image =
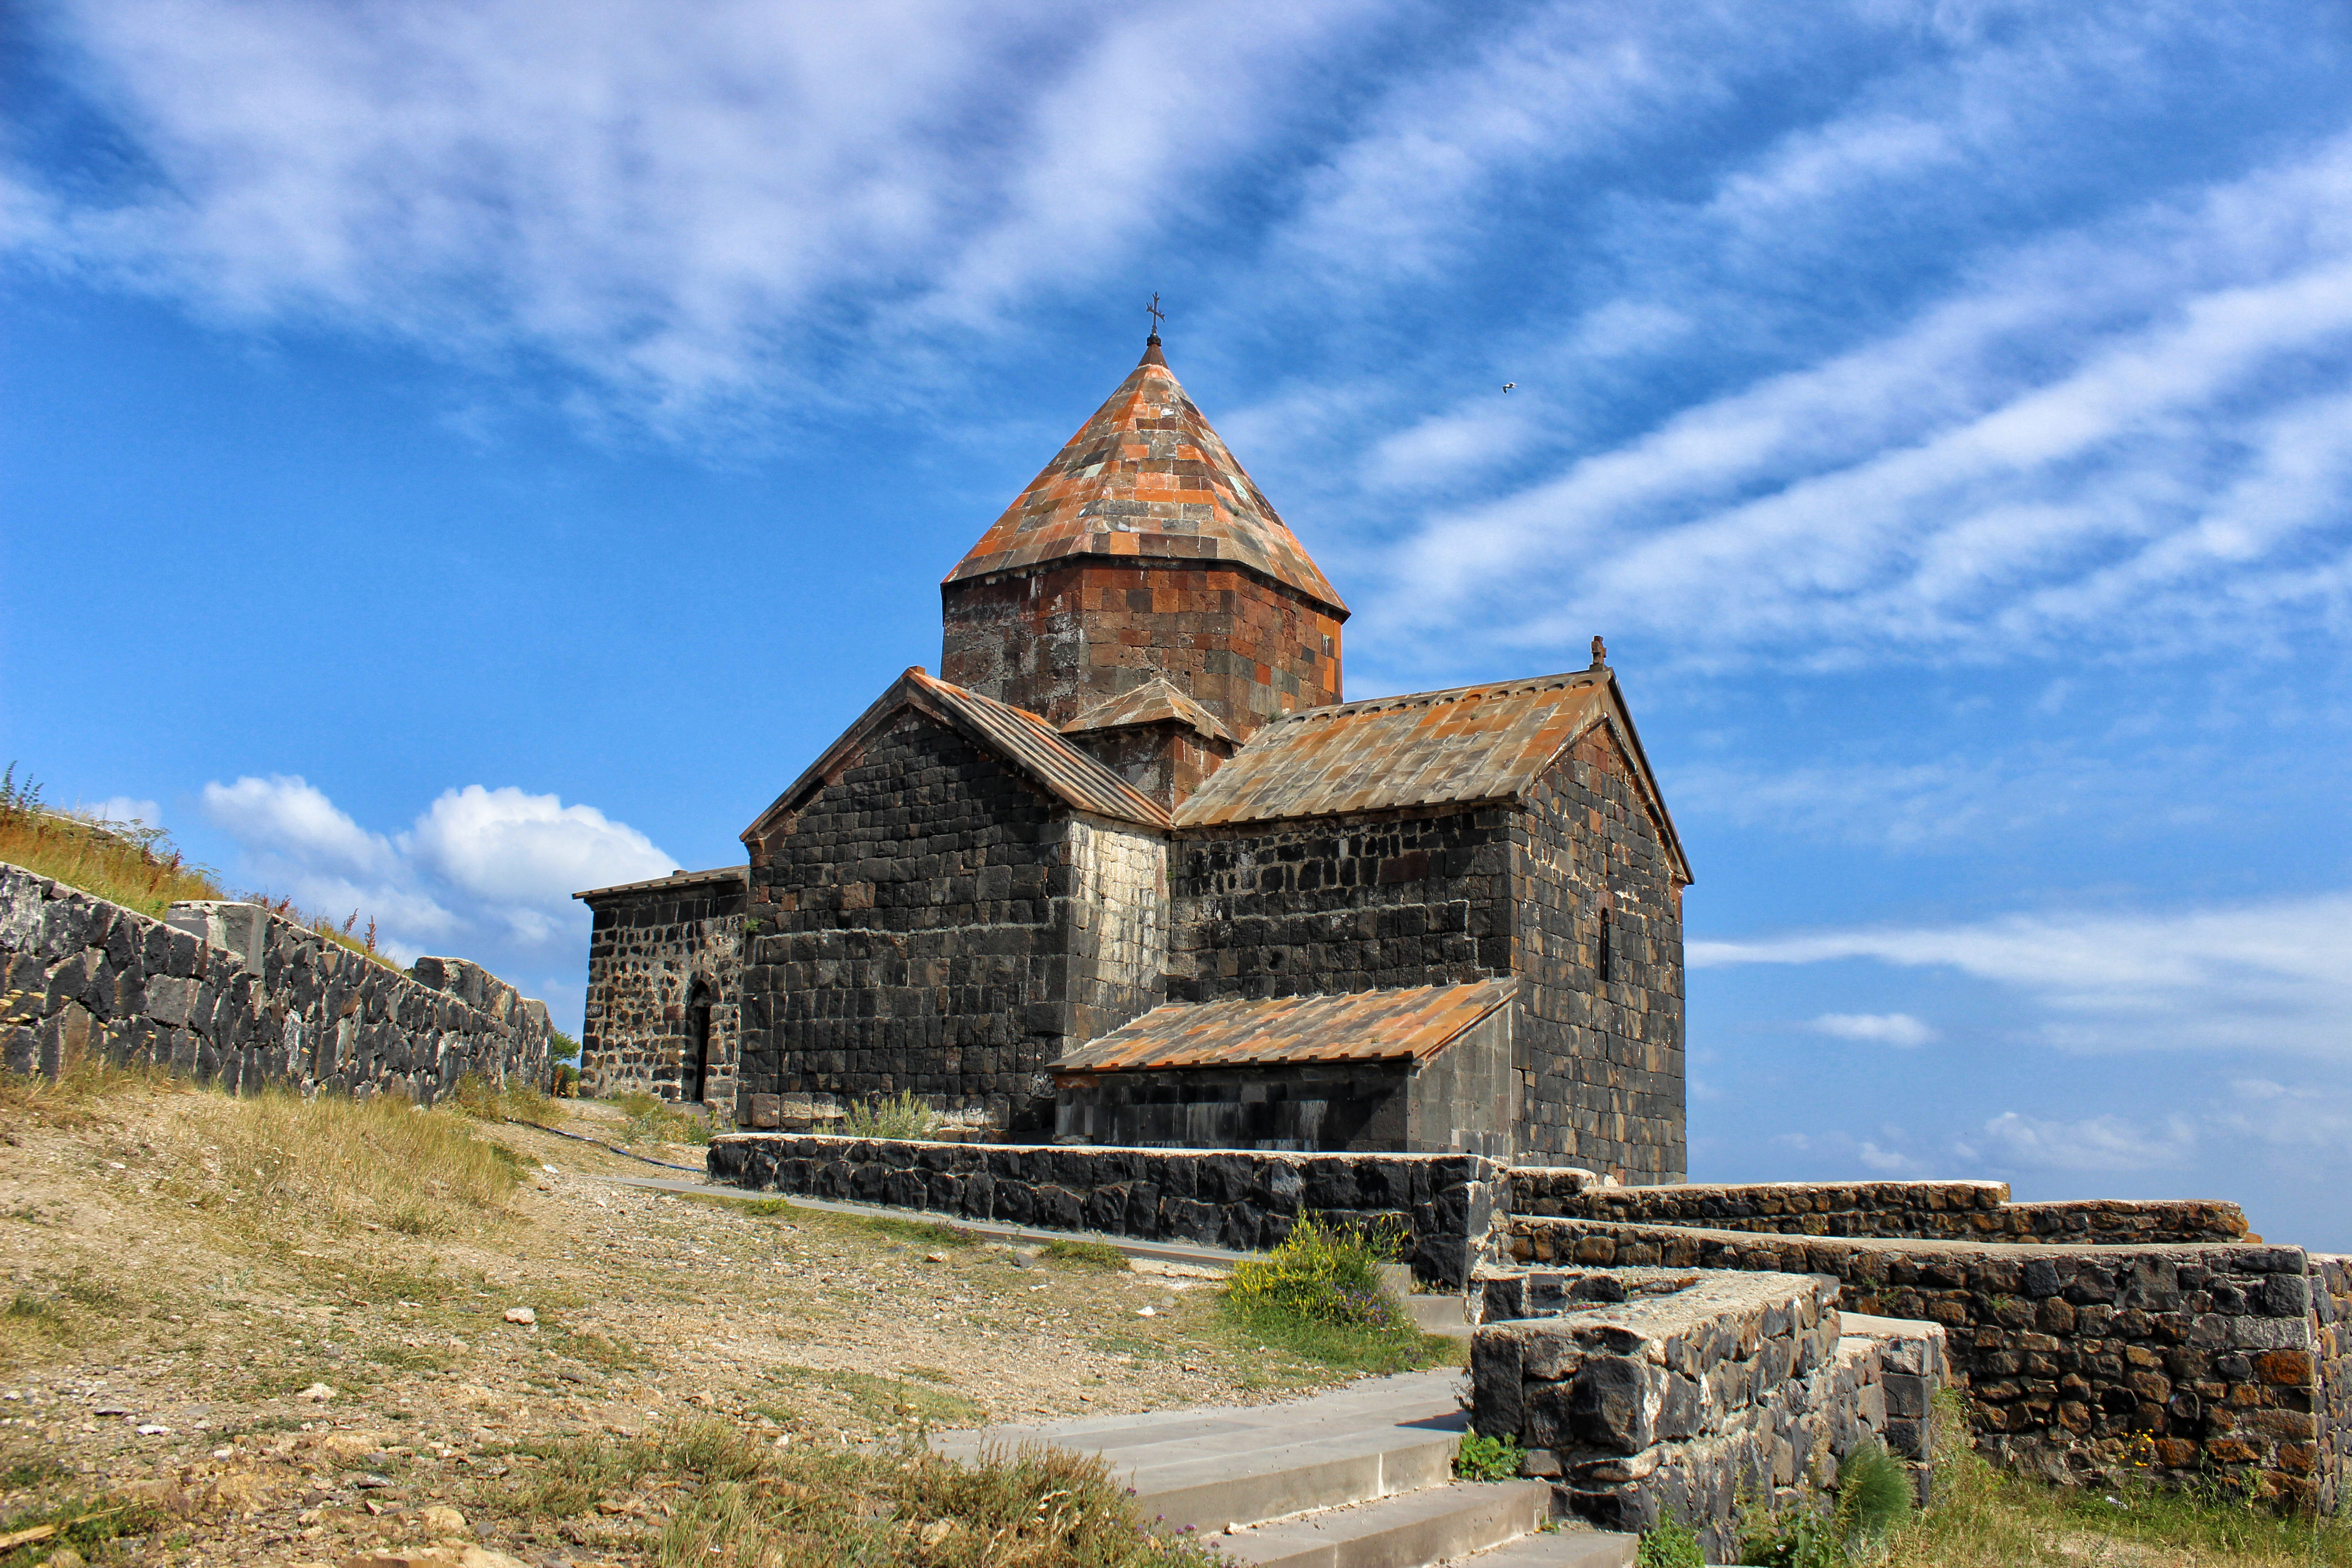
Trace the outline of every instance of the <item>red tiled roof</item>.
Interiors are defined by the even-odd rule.
[[[1154,342],[1142,362],[994,523],[943,581],[950,583],[1076,556],[1096,555],[1134,560],[1199,560],[1234,562],[1281,582],[1346,616],[1342,600],[1169,371]]]
[[[764,832],[777,817],[793,811],[833,777],[866,738],[903,709],[913,707],[952,727],[1007,762],[1066,805],[1097,815],[1161,828],[1169,826],[1168,812],[1096,759],[1076,747],[1038,716],[929,676],[921,668],[910,668],[741,835],[747,841]]]
[[[1127,692],[1089,708],[1060,727],[1064,734],[1074,734],[1171,720],[1183,723],[1209,738],[1234,741],[1234,735],[1215,715],[1171,684],[1164,677],[1157,677]]]
[[[1513,998],[1517,982],[1502,978],[1458,984],[1270,999],[1236,999],[1164,1005],[1053,1062],[1050,1069],[1058,1073],[1113,1072],[1219,1066],[1266,1066],[1319,1062],[1425,1059]]]
[[[1174,822],[1181,828],[1431,805],[1517,799],[1563,751],[1596,723],[1616,726],[1656,814],[1661,837],[1685,882],[1689,878],[1677,837],[1608,669],[1597,668],[1566,674],[1299,710],[1270,721],[1181,805]]]

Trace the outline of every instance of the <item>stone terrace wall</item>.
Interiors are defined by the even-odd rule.
[[[1517,1436],[1528,1454],[1524,1472],[1553,1479],[1560,1508],[1611,1529],[1643,1531],[1669,1517],[1698,1530],[1714,1561],[1735,1555],[1738,1511],[1744,1500],[1784,1506],[1833,1478],[1836,1462],[1871,1436],[1910,1461],[1918,1486],[1930,1455],[1927,1401],[1943,1373],[1942,1331],[1934,1325],[1872,1321],[1877,1331],[1848,1334],[1835,1308],[1836,1282],[1816,1277],[1630,1269],[1481,1274],[1483,1321],[1473,1343],[1473,1425],[1484,1435]]]
[[[1503,1168],[1499,1162],[1466,1155],[1275,1153],[863,1140],[813,1134],[740,1133],[715,1138],[707,1159],[711,1179],[749,1188],[931,1212],[950,1220],[972,1219],[1255,1250],[1282,1241],[1303,1211],[1353,1224],[1399,1220],[1409,1229],[1411,1259],[1419,1279],[1461,1287],[1474,1240],[1486,1235]]]
[[[2324,1359],[2323,1340],[2338,1312],[2330,1271],[2297,1247],[2246,1245],[2083,1247],[1800,1237],[1517,1216],[1509,1221],[1511,1252],[1523,1261],[1766,1270],[1829,1276],[1839,1281],[1842,1310],[1945,1323],[1955,1373],[1967,1389],[1979,1444],[2013,1467],[2063,1479],[2092,1479],[2140,1467],[2167,1482],[2220,1478],[2279,1500],[2334,1510],[2343,1494],[2326,1460],[2326,1442],[2342,1443],[2343,1368]]]
[[[2352,1256],[2314,1255],[2311,1260],[2315,1297],[2315,1337],[2324,1398],[2320,1411],[2322,1457],[2320,1477],[2323,1486],[2332,1486],[2337,1509],[2352,1500]]]
[[[464,960],[424,958],[405,975],[249,904],[174,904],[168,923],[0,863],[0,969],[5,969],[6,1001],[0,1012],[0,1058],[9,1071],[54,1074],[86,1053],[124,1065],[151,1065],[243,1093],[269,1084],[340,1093],[398,1092],[427,1103],[468,1072],[497,1082],[542,1080],[548,1068],[549,1023],[545,1008]]]
[[[2240,1241],[2248,1234],[2239,1205],[2220,1201],[2096,1201],[2011,1204],[2006,1184],[1988,1182],[1915,1182],[1700,1184],[1664,1186],[1603,1186],[1587,1171],[1522,1166],[1510,1173],[1512,1214],[1801,1235],[2087,1245],[2147,1245]]]

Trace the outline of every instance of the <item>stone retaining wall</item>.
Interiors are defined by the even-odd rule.
[[[175,903],[166,922],[0,862],[0,970],[5,973],[5,1005],[0,1008],[0,1059],[10,1071],[53,1075],[84,1054],[124,1065],[151,1065],[243,1093],[274,1083],[307,1092],[399,1093],[427,1103],[469,1072],[494,1082],[543,1080],[549,1063],[550,1027],[546,1009],[467,961],[425,957],[404,974],[250,904]]]
[[[2217,1201],[2094,1201],[2012,1204],[2007,1184],[1992,1182],[1912,1182],[1697,1184],[1658,1186],[1606,1186],[1588,1171],[1522,1167],[1511,1172],[1513,1214],[1802,1235],[2091,1245],[2236,1242],[2247,1237],[2247,1225],[2239,1205]]]
[[[1401,1222],[1409,1231],[1409,1258],[1419,1279],[1459,1287],[1465,1282],[1473,1241],[1486,1235],[1504,1166],[1474,1155],[1333,1154],[960,1143],[756,1132],[717,1137],[707,1158],[711,1179],[748,1188],[928,1211],[948,1220],[974,1219],[1256,1250],[1282,1241],[1303,1211],[1346,1223]]]
[[[2012,1467],[2071,1481],[2135,1470],[2171,1483],[2220,1479],[2277,1501],[2333,1510],[2340,1499],[2347,1426],[2341,1266],[2294,1247],[2244,1245],[2084,1247],[1800,1237],[1516,1215],[1508,1221],[1508,1251],[1522,1262],[1763,1270],[1831,1277],[1843,1310],[1943,1322],[1958,1381],[1966,1386],[1979,1445]]]
[[[1846,1334],[1835,1304],[1837,1283],[1821,1277],[1632,1268],[1481,1274],[1483,1319],[1473,1343],[1473,1425],[1482,1435],[1516,1436],[1528,1454],[1524,1473],[1552,1479],[1559,1507],[1605,1528],[1639,1532],[1670,1518],[1696,1529],[1714,1562],[1736,1556],[1738,1510],[1744,1500],[1784,1505],[1833,1481],[1837,1461],[1872,1436],[1908,1460],[1923,1484],[1929,1453],[1928,1400],[1942,1373],[1941,1331],[1933,1324],[1866,1321],[1874,1330]]]

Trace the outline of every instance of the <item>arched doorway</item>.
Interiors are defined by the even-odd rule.
[[[705,1099],[709,1067],[711,1004],[709,989],[704,981],[697,978],[689,991],[687,1006],[687,1035],[681,1065],[682,1099],[688,1103],[700,1104]]]

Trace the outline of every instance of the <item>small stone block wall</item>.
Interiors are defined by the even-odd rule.
[[[1513,1214],[1800,1235],[2097,1245],[2236,1242],[2249,1234],[2243,1214],[2235,1204],[2202,1201],[2108,1201],[2012,1204],[2007,1184],[1990,1182],[1692,1184],[1665,1186],[1603,1186],[1590,1171],[1521,1167],[1512,1172]]]
[[[546,1009],[465,960],[424,958],[404,974],[250,904],[193,902],[172,905],[168,923],[16,868],[0,863],[0,968],[5,970],[5,1007],[0,1007],[0,1060],[11,1072],[56,1074],[82,1056],[125,1065],[150,1065],[241,1093],[269,1086],[358,1095],[392,1091],[427,1104],[468,1073],[499,1083],[545,1079],[551,1032]]]
[[[929,1212],[951,1222],[961,1218],[1255,1250],[1280,1243],[1304,1211],[1349,1225],[1396,1219],[1408,1230],[1411,1260],[1418,1279],[1461,1287],[1474,1240],[1486,1234],[1503,1168],[1499,1163],[1471,1155],[1275,1153],[944,1142],[755,1132],[716,1137],[707,1158],[711,1179],[746,1188]]]
[[[1515,1436],[1528,1453],[1527,1473],[1551,1478],[1559,1506],[1604,1528],[1639,1532],[1670,1518],[1697,1530],[1713,1561],[1728,1561],[1737,1552],[1737,1517],[1742,1499],[1784,1501],[1831,1480],[1838,1459],[1872,1436],[1923,1466],[1928,1456],[1927,1410],[1942,1360],[1933,1324],[1882,1325],[1883,1333],[1845,1335],[1835,1306],[1836,1282],[1801,1276],[1640,1269],[1481,1273],[1481,1321],[1472,1343],[1473,1426],[1485,1436]]]
[[[1957,1380],[1966,1387],[1979,1445],[2012,1468],[2074,1482],[2132,1470],[2171,1484],[2221,1479],[2282,1503],[2334,1510],[2340,1501],[2347,1390],[2340,1334],[2339,1268],[2296,1247],[2248,1245],[2092,1247],[1801,1237],[1515,1215],[1509,1222],[1511,1253],[1525,1262],[1777,1271],[1835,1279],[1843,1310],[1944,1323]]]

